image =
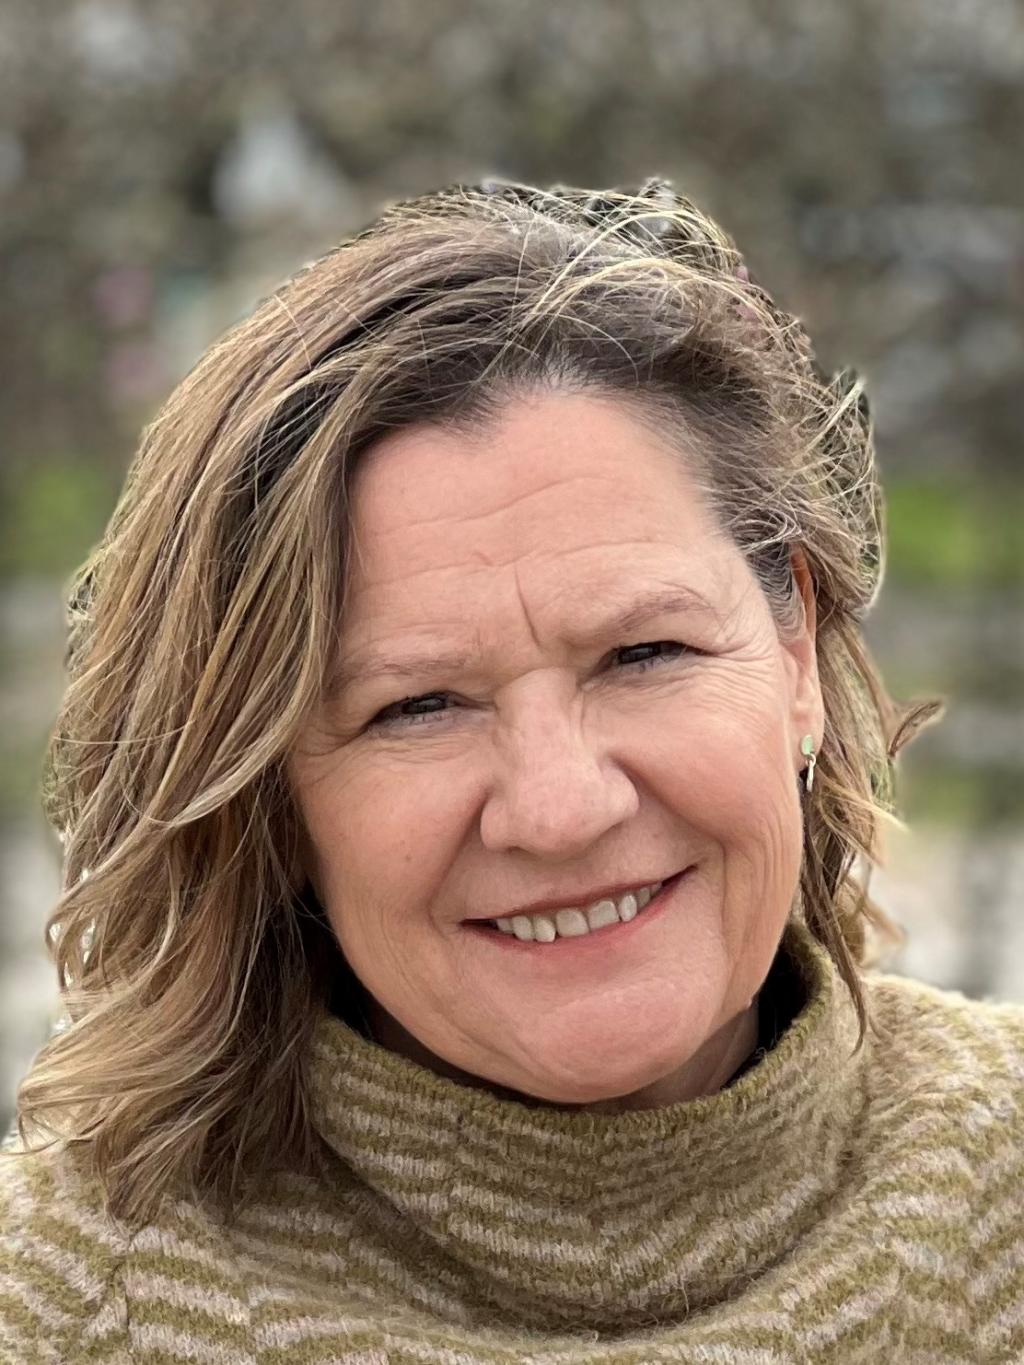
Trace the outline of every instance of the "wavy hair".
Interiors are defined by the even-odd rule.
[[[616,394],[671,435],[695,434],[694,472],[715,513],[755,572],[782,636],[803,621],[789,550],[801,546],[816,585],[817,661],[826,717],[823,743],[806,803],[798,911],[834,960],[856,1003],[862,1044],[868,1019],[858,974],[869,956],[868,927],[900,937],[854,874],[856,860],[879,861],[879,820],[895,817],[893,759],[904,742],[943,711],[943,699],[897,704],[888,696],[860,628],[884,576],[884,517],[863,383],[852,370],[824,374],[801,324],[752,279],[729,235],[664,180],[651,178],[633,192],[530,187],[505,181],[453,186],[386,208],[372,224],[297,273],[206,352],[145,430],[104,536],[69,584],[67,687],[46,756],[43,804],[63,843],[62,889],[45,931],[60,982],[63,1016],[18,1089],[17,1128],[23,1144],[34,1127],[67,1144],[103,1186],[109,1210],[130,1222],[151,1219],[165,1195],[184,1193],[232,1215],[249,1190],[274,1169],[323,1170],[324,1147],[311,1123],[304,1055],[317,1011],[336,993],[346,965],[303,871],[299,820],[285,775],[287,756],[329,681],[345,598],[351,482],[361,454],[380,434],[411,423],[471,424],[494,414],[511,395],[544,389]]]

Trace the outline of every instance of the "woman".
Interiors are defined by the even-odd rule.
[[[70,682],[50,752],[47,810],[65,840],[65,885],[49,929],[68,1014],[19,1089],[19,1148],[3,1160],[0,1339],[12,1361],[285,1362],[1009,1361],[1024,1358],[1024,1009],[943,991],[872,968],[870,932],[887,924],[852,874],[855,857],[876,858],[898,747],[940,707],[892,705],[860,634],[883,575],[882,509],[861,382],[821,372],[802,328],[753,283],[729,237],[664,181],[628,194],[490,184],[452,188],[387,210],[374,225],[298,274],[207,353],[147,430],[113,521],[73,589]]]

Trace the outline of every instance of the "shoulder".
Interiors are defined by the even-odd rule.
[[[939,1265],[948,1302],[961,1301],[968,1315],[978,1360],[1024,1360],[1024,1005],[975,999],[888,972],[863,977],[870,1016],[874,1021],[870,1054],[869,1186],[878,1196],[873,1208],[892,1243],[908,1249],[914,1274]]]
[[[9,1139],[0,1150],[0,1358],[28,1365],[51,1365],[82,1357],[117,1365],[130,1360],[127,1343],[127,1316],[122,1275],[128,1240],[126,1231],[105,1212],[101,1190],[84,1176],[69,1149],[61,1143],[40,1151],[25,1151],[17,1141]]]
[[[955,990],[943,989],[906,976],[870,971],[862,977],[874,1035],[874,1053],[900,1091],[990,1105],[999,1116],[1024,1124],[1024,1004],[972,999]]]
[[[994,1199],[1019,1220],[1024,1218],[1024,1005],[972,998],[892,973],[868,973],[863,980],[870,1024],[869,1065],[865,1068],[873,1142],[880,1162],[902,1155],[915,1171],[937,1166],[944,1179],[957,1173],[963,1212],[985,1213]]]

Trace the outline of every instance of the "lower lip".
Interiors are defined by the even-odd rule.
[[[550,944],[532,940],[520,940],[516,935],[501,931],[492,924],[483,922],[466,922],[464,927],[493,943],[495,947],[510,952],[527,952],[556,958],[574,953],[602,952],[603,946],[613,943],[624,948],[632,938],[643,931],[642,927],[662,918],[676,899],[674,893],[681,883],[690,881],[695,865],[668,879],[654,898],[629,922],[616,921],[584,935],[557,937]]]

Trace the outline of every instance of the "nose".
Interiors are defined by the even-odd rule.
[[[481,840],[492,851],[522,850],[550,861],[569,860],[585,852],[606,832],[635,814],[640,803],[636,787],[621,767],[604,753],[605,746],[593,736],[586,737],[579,710],[572,702],[539,702],[534,694],[531,705],[524,705],[499,731],[496,775],[480,817]]]

